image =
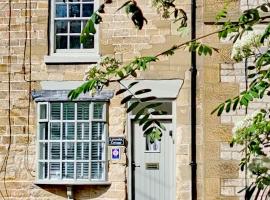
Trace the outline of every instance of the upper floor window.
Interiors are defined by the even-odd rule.
[[[106,149],[107,127],[106,118],[106,104],[101,102],[45,102],[40,102],[38,105],[38,176],[38,183],[55,184],[57,183],[62,184],[66,183],[70,184],[91,183],[98,181],[101,182],[105,182],[107,178],[106,175],[107,168]]]
[[[96,8],[96,4],[94,0],[51,0],[51,9],[50,32],[50,56],[60,56],[64,57],[68,54],[70,60],[70,56],[77,57],[77,62],[82,62],[81,56],[84,54],[89,56],[89,54],[98,54],[98,47],[97,34],[93,35],[92,38],[89,38],[86,43],[82,44],[80,41],[80,35],[84,27]],[[63,59],[63,62],[68,62],[67,60]],[[61,62],[61,60],[56,60],[57,62]],[[51,60],[48,57],[47,60]],[[96,60],[92,61],[96,63]],[[76,62],[76,60],[73,61]],[[88,61],[91,62],[91,60]]]

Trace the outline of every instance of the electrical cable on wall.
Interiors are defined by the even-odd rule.
[[[31,104],[31,100],[32,80],[32,0],[29,0],[29,40],[29,80],[26,80],[26,69],[24,72],[24,79],[27,83],[28,81],[28,100],[27,119],[27,142],[26,146],[25,155],[24,161],[25,167],[28,173],[33,177],[35,177],[32,173],[30,168],[29,167],[29,153],[30,135],[30,120]],[[26,1],[27,3],[27,0]]]
[[[9,137],[7,151],[4,158],[3,162],[1,166],[0,173],[4,173],[3,181],[4,185],[5,192],[7,197],[9,196],[7,190],[6,184],[7,166],[10,154],[10,152],[12,141],[12,137],[11,118],[11,18],[12,10],[11,5],[12,7],[12,2],[13,1],[9,0],[8,5],[9,9],[8,20],[8,58],[7,62],[8,74],[8,131]],[[0,188],[0,193],[3,199],[5,199],[3,192],[2,192]]]

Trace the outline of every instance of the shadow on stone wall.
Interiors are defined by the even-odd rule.
[[[110,185],[104,186],[84,185],[81,186],[79,185],[75,186],[73,186],[73,191],[74,199],[76,200],[85,199],[89,199],[101,197],[105,197],[107,195],[105,195],[110,188],[111,187]],[[39,187],[41,190],[45,190],[52,195],[51,198],[56,199],[60,198],[58,199],[67,198],[67,187],[63,185],[39,185]]]

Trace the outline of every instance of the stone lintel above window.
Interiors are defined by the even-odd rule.
[[[32,91],[32,95],[33,99],[37,102],[42,102],[61,101],[70,101],[69,97],[68,99],[68,92],[69,94],[70,90],[41,90],[39,91]],[[113,91],[105,90],[103,91],[101,91],[100,94],[95,94],[97,95],[92,96],[88,93],[84,94],[82,94],[75,100],[78,101],[108,101],[113,97],[114,93]]]

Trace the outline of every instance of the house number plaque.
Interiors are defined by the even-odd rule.
[[[123,137],[109,137],[109,141],[108,141],[110,146],[124,146],[125,144],[125,138]]]

